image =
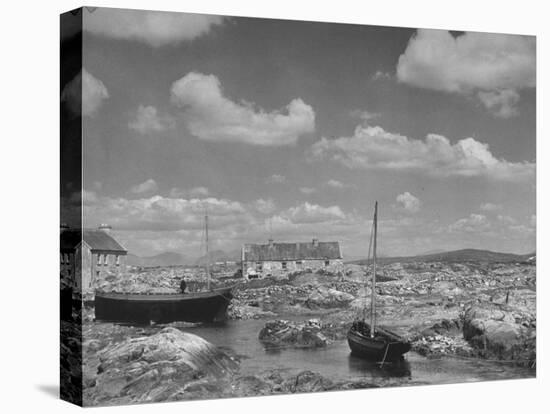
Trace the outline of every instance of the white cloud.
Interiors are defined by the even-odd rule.
[[[190,189],[172,188],[169,193],[170,197],[175,198],[180,198],[193,197],[197,198],[210,196],[211,194],[210,190],[206,187],[202,186],[198,186]]]
[[[485,215],[471,213],[469,217],[464,218],[460,219],[448,226],[448,232],[462,232],[473,233],[485,231],[489,229],[491,225],[489,221]]]
[[[398,210],[402,210],[409,213],[415,213],[419,211],[421,204],[420,200],[409,192],[405,192],[400,194],[396,197],[396,207]]]
[[[172,84],[171,91],[171,99],[173,103],[182,109],[185,122],[191,133],[201,139],[212,141],[231,142],[238,142],[263,146],[282,146],[295,144],[300,136],[314,131],[315,115],[313,108],[305,103],[299,98],[293,100],[286,106],[285,111],[277,111],[267,112],[253,104],[245,101],[237,103],[224,96],[219,79],[215,76],[192,72]]]
[[[480,210],[488,212],[493,212],[500,211],[504,208],[503,207],[502,205],[488,202],[486,203],[482,203],[480,206]]]
[[[68,108],[73,114],[92,117],[96,114],[104,100],[109,99],[109,94],[107,89],[101,80],[97,79],[84,69],[80,73],[64,87],[61,96],[61,101],[65,103]]]
[[[429,134],[424,141],[411,139],[405,136],[388,132],[380,127],[358,126],[353,136],[334,139],[322,138],[311,147],[308,156],[309,161],[331,160],[353,169],[367,169],[413,171],[437,177],[461,176],[468,177],[485,177],[496,180],[511,181],[524,181],[534,178],[536,164],[527,162],[515,163],[496,158],[490,151],[488,145],[471,138],[460,139],[455,145],[441,135]]]
[[[141,134],[147,134],[164,131],[168,129],[174,128],[175,124],[172,117],[165,115],[163,116],[159,115],[157,108],[153,106],[149,106],[139,105],[139,106],[135,115],[129,122],[127,127],[138,132]]]
[[[278,174],[274,174],[272,175],[266,179],[266,183],[283,183],[286,181],[286,177],[282,175]]]
[[[225,228],[245,224],[251,220],[248,215],[243,205],[237,202],[224,199],[210,198],[198,199],[170,198],[157,195],[148,198],[132,199],[103,197],[95,204],[84,209],[85,222],[94,224],[103,221],[112,225],[115,229],[149,231],[201,230],[204,226],[204,216],[207,208],[209,217],[209,224],[212,229]]]
[[[130,192],[134,194],[140,194],[151,193],[157,191],[158,187],[156,181],[153,179],[149,179],[145,181],[132,187],[131,186]]]
[[[520,97],[516,91],[512,89],[503,89],[505,90],[490,91],[486,92],[482,91],[478,92],[477,96],[486,108],[497,117],[504,118],[509,118],[519,114],[517,107]]]
[[[270,214],[274,212],[275,210],[275,204],[273,200],[271,199],[257,199],[253,204],[255,209],[262,214]]]
[[[343,183],[340,181],[333,179],[331,179],[326,182],[326,184],[327,186],[332,188],[335,189],[343,189],[355,187],[353,186],[355,185]]]
[[[310,187],[301,187],[300,190],[303,194],[310,195],[318,191],[314,188]]]
[[[354,118],[358,118],[364,121],[368,121],[377,118],[378,118],[382,115],[380,113],[372,112],[365,110],[354,110],[349,114]]]
[[[372,80],[387,80],[391,79],[392,75],[388,72],[384,72],[384,71],[379,70],[372,76]]]
[[[467,95],[475,93],[485,106],[496,116],[509,117],[518,113],[515,106],[520,98],[516,91],[523,88],[536,87],[536,45],[535,38],[526,36],[470,32],[454,37],[449,31],[420,29],[410,40],[404,53],[400,56],[397,66],[397,77],[399,81],[417,87]]]
[[[307,202],[298,206],[290,208],[280,214],[283,217],[288,219],[294,223],[317,223],[338,220],[342,220],[346,218],[344,213],[339,206],[325,207]]]
[[[97,8],[94,12],[86,13],[84,17],[84,31],[98,35],[118,39],[139,41],[154,47],[177,44],[207,34],[213,26],[221,24],[224,18],[221,16],[168,12],[102,8]]]

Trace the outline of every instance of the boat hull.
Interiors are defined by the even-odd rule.
[[[412,344],[402,338],[388,331],[382,330],[373,338],[363,335],[351,329],[347,337],[349,346],[352,354],[364,358],[378,361],[387,360],[394,360],[399,358],[410,350]]]
[[[183,294],[141,294],[95,293],[95,316],[97,320],[123,322],[146,323],[167,323],[176,321],[199,322],[212,322],[226,319],[226,311],[232,297],[232,287],[208,292],[203,292]]]

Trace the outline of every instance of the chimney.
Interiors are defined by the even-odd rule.
[[[268,241],[268,244],[271,249],[274,245],[274,241],[271,237]]]
[[[318,239],[317,238],[313,238],[312,241],[312,243],[314,247],[318,247],[319,243]]]
[[[61,223],[60,226],[60,231],[62,232],[69,229],[69,226],[65,223]]]
[[[109,233],[111,231],[112,227],[110,225],[103,223],[99,225],[98,229],[107,233]]]

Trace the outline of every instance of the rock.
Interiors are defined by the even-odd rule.
[[[283,389],[287,392],[294,393],[316,392],[325,391],[332,389],[334,385],[332,381],[318,373],[310,371],[304,371],[299,373],[296,377],[288,379],[283,385]]]
[[[259,337],[260,341],[266,346],[272,348],[286,347],[305,348],[310,348],[323,347],[327,345],[327,339],[321,331],[321,325],[318,320],[314,319],[302,324],[298,324],[283,320],[278,320],[267,322],[260,332]]]
[[[309,295],[305,303],[307,307],[311,309],[324,308],[334,308],[346,306],[356,298],[351,294],[323,286],[319,286]]]
[[[154,335],[128,339],[115,345],[109,346],[99,353],[99,363],[95,385],[92,389],[88,389],[88,395],[93,395],[94,404],[114,404],[142,402],[184,398],[188,385],[201,378],[217,380],[234,372],[238,367],[237,362],[213,345],[198,336],[180,331],[168,326]]]
[[[535,358],[535,345],[533,339],[533,335],[534,330],[527,328],[517,321],[510,309],[498,304],[486,303],[482,305],[472,306],[467,309],[464,314],[464,321],[463,334],[465,339],[486,356],[502,359],[528,359]]]

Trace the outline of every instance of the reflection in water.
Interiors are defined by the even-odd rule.
[[[354,375],[365,375],[371,377],[380,378],[403,377],[411,378],[411,367],[409,362],[402,355],[400,358],[382,363],[358,357],[350,353],[348,359],[348,365],[350,373]]]

